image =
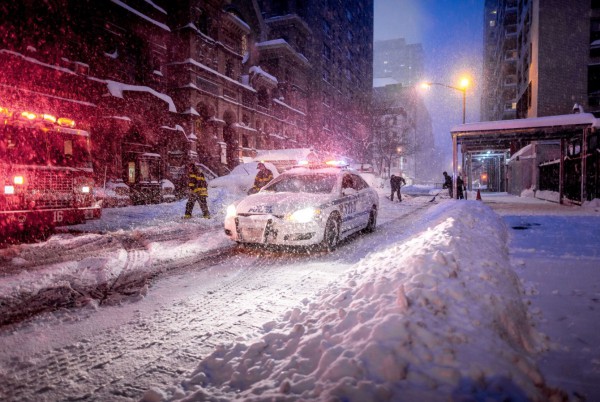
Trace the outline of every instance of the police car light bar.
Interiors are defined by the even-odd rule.
[[[320,162],[314,161],[310,161],[302,160],[298,161],[295,167],[299,167],[313,169],[318,169],[335,167],[344,169],[349,167],[345,161],[341,160],[319,161]]]
[[[330,166],[341,167],[346,167],[347,165],[347,163],[345,161],[341,160],[333,160],[329,161],[326,161],[325,164]]]

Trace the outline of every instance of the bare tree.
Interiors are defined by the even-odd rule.
[[[387,172],[389,175],[393,160],[410,155],[414,155],[417,151],[417,144],[412,134],[415,129],[415,120],[406,109],[410,110],[410,105],[395,91],[390,91],[387,87],[385,91],[375,89],[371,104],[369,117],[371,132],[371,137],[363,146],[363,151],[366,158],[373,161],[381,173]]]

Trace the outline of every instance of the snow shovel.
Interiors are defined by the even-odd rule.
[[[441,192],[445,191],[443,190],[441,190],[441,191],[434,195],[433,198],[428,202],[434,202],[436,197],[441,194]]]

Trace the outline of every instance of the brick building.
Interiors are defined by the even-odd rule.
[[[577,102],[586,111],[598,110],[600,103],[600,45],[596,42],[600,37],[600,1],[574,0],[567,3],[560,0],[486,0],[484,11],[484,81],[481,112],[483,120],[497,120],[557,115],[570,113]]]
[[[364,108],[370,96],[372,51],[373,1],[267,1],[181,0],[177,1],[107,0],[100,2],[88,0],[57,0],[41,2],[16,2],[0,5],[0,57],[4,67],[0,72],[0,98],[7,106],[70,116],[91,133],[94,146],[95,169],[99,180],[120,178],[133,186],[144,175],[153,180],[155,176],[147,161],[160,161],[158,175],[176,182],[182,177],[184,164],[190,160],[201,162],[218,173],[224,173],[258,149],[314,147],[352,155],[355,140],[367,137]]]

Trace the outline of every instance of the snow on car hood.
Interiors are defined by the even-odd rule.
[[[236,209],[238,214],[245,213],[284,215],[310,206],[317,207],[327,202],[332,198],[331,194],[288,193],[280,193],[262,192],[247,197],[238,204]]]

